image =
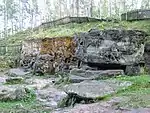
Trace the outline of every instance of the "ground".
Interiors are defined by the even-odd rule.
[[[13,112],[14,113],[21,113],[25,112],[34,113],[52,113],[50,112],[59,113],[65,113],[63,112],[70,113],[93,113],[91,112],[98,113],[149,113],[150,111],[150,76],[148,75],[134,76],[120,76],[113,78],[109,78],[106,80],[112,81],[116,80],[123,81],[127,81],[132,83],[132,85],[126,88],[120,89],[115,92],[106,95],[105,94],[103,98],[99,99],[97,97],[97,101],[95,101],[95,103],[86,104],[78,103],[73,107],[73,106],[62,108],[57,108],[57,104],[59,100],[65,97],[66,97],[66,93],[62,91],[60,87],[56,87],[56,86],[53,82],[60,78],[55,78],[54,76],[50,75],[40,77],[38,76],[34,76],[31,74],[27,75],[21,77],[26,81],[23,83],[14,83],[10,85],[15,86],[25,86],[31,89],[37,95],[35,96],[30,94],[28,99],[16,101],[16,100],[4,102],[0,101],[0,111],[3,113]],[[0,73],[0,87],[4,86],[7,87],[6,81],[5,80],[11,77],[7,75],[9,74],[3,74],[6,73],[5,71]],[[100,85],[104,88],[108,86],[106,85]],[[64,85],[69,83],[62,84],[64,83],[59,83]],[[0,97],[2,96],[1,94]]]
[[[0,76],[0,87],[8,87],[9,84],[17,88],[19,86],[28,87],[31,92],[26,96],[28,97],[21,100],[0,101],[0,111],[3,113],[27,113],[25,112],[32,113],[49,113],[53,112],[58,113],[85,113],[93,113],[91,112],[98,113],[150,113],[150,75],[130,76],[120,76],[113,78],[107,78],[107,80],[112,81],[116,80],[123,81],[127,81],[132,83],[132,85],[128,87],[121,89],[98,98],[94,103],[83,104],[83,102],[75,103],[74,106],[70,106],[62,108],[57,108],[57,104],[59,103],[61,99],[65,98],[67,94],[60,88],[67,84],[72,84],[67,80],[69,79],[61,80],[57,83],[54,83],[55,80],[60,79],[59,76],[55,77],[50,75],[46,76],[34,76],[33,74],[21,75],[20,72],[16,75],[24,79],[24,82],[14,82],[6,83],[6,79],[12,75],[7,74],[8,69],[5,70],[1,69]],[[36,38],[42,38],[49,37],[49,38],[57,36],[72,36],[76,33],[80,32],[87,31],[92,28],[106,29],[115,28],[132,29],[136,29],[143,30],[149,34],[150,32],[150,20],[146,20],[144,21],[128,22],[124,21],[112,22],[98,22],[84,23],[80,24],[74,23],[63,25],[56,26],[52,28],[48,28],[44,29],[41,28],[33,30],[29,29],[20,32],[12,36],[10,36],[4,40],[1,40],[1,45],[6,44],[4,45],[20,44],[23,40],[27,39]],[[3,97],[5,90],[1,92],[0,97]],[[7,67],[3,62],[1,68]],[[107,88],[107,85],[102,85],[104,89]],[[99,81],[99,79],[96,80]]]

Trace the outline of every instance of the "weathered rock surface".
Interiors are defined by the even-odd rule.
[[[28,88],[16,86],[12,86],[6,85],[8,86],[4,85],[6,86],[1,86],[0,89],[0,101],[5,101],[3,102],[12,101],[21,100],[27,97],[28,94],[27,89]]]
[[[71,75],[69,77],[69,81],[72,83],[79,83],[83,81],[90,80],[92,80],[92,78],[86,78],[81,76]]]
[[[45,89],[39,90],[37,92],[38,101],[42,102],[45,107],[49,107],[55,109],[53,108],[57,108],[58,104],[61,100],[67,96],[68,95],[64,92],[57,89],[53,87],[50,87]]]
[[[25,82],[29,88],[31,88],[37,91],[36,92],[37,101],[41,103],[40,104],[46,108],[51,109],[57,108],[57,104],[64,98],[68,95],[63,91],[60,90],[56,88],[55,87],[53,83],[53,79],[49,78],[48,79],[38,78],[34,77],[36,78],[31,78],[26,80]]]
[[[128,111],[128,109],[124,109],[120,110],[118,108],[118,110],[113,106],[116,105],[125,100],[125,98],[122,98],[116,97],[114,98],[113,98],[109,100],[104,102],[105,101],[97,102],[99,103],[85,104],[77,104],[75,107],[71,108],[73,107],[68,108],[60,109],[55,110],[53,113],[123,113],[123,111]]]
[[[68,84],[70,85],[65,85],[63,89],[64,89],[65,92],[70,93],[74,93],[80,96],[89,98],[93,98],[107,96],[105,95],[111,94],[118,91],[119,89],[128,87],[129,86],[133,83],[129,82],[123,82],[117,81],[101,80],[97,81],[93,80],[94,81],[85,81],[80,83]]]
[[[122,70],[87,70],[74,68],[74,70],[73,68],[70,72],[71,75],[75,75],[80,77],[84,77],[88,79],[94,79],[92,80],[97,79],[108,77],[113,77],[119,75],[124,75],[124,71]]]
[[[27,79],[25,80],[25,84],[29,87],[36,90],[40,90],[44,88],[49,87],[51,84],[52,86],[52,81],[54,80],[50,79],[45,79],[33,77],[34,78]]]
[[[20,68],[13,68],[15,69],[10,69],[7,73],[8,76],[15,77],[22,76],[22,77],[30,73],[31,72],[25,72],[25,70]]]
[[[54,59],[54,58],[55,57],[48,54],[44,54],[46,55],[41,55],[37,56],[37,57],[33,65],[33,69],[34,73],[42,73],[40,74],[49,73],[54,73],[55,72],[54,65],[54,61],[53,63]]]
[[[88,64],[89,66],[98,67],[102,70],[105,69],[122,69],[126,68],[123,66],[130,65],[139,64],[143,62],[144,61],[143,57],[144,51],[144,42],[145,38],[147,35],[145,32],[137,30],[101,30],[93,29],[86,33],[81,33],[75,37],[76,45],[77,45],[76,52],[75,56],[81,61]]]
[[[114,97],[109,100],[107,101],[101,101],[97,103],[87,104],[78,104],[73,107],[70,107],[61,109],[57,109],[51,113],[148,113],[150,112],[150,108],[134,108],[136,109],[131,108],[117,107],[117,105],[118,105],[124,101],[127,101],[125,100],[129,98],[127,97]]]
[[[150,44],[147,43],[145,46],[145,54],[144,52],[145,65],[147,69],[148,72],[150,73],[149,69],[150,71]]]
[[[95,104],[81,105],[81,104],[74,107],[75,108],[70,108],[62,110],[53,111],[52,113],[150,113],[150,108],[144,108],[132,109],[120,108],[122,109],[117,109],[109,106],[109,104],[103,103],[93,103]]]

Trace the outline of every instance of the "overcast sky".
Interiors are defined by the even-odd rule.
[[[46,5],[44,1],[46,0],[38,0],[38,4],[40,9],[42,13],[42,15],[46,14],[45,5]],[[3,19],[4,18],[0,17],[0,23],[1,27],[0,25],[0,30],[3,30]],[[141,1],[143,0],[136,0],[137,2],[138,9],[139,9],[141,5]],[[93,0],[95,1],[95,5],[98,5],[98,1],[100,0]],[[127,0],[129,4],[130,2],[131,4],[132,0]],[[55,0],[50,0],[50,2],[52,2],[53,5],[53,1]],[[0,2],[1,4],[3,0],[0,0]],[[117,0],[118,2],[121,0]],[[14,0],[16,1],[18,0]],[[108,1],[109,1],[110,0],[108,0]]]

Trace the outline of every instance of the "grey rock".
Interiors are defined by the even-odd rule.
[[[131,85],[133,83],[129,82],[114,81],[112,80],[102,80],[98,81],[92,80],[94,81],[85,81],[80,83],[76,83],[63,86],[65,87],[63,88],[65,92],[70,93],[74,93],[80,96],[88,98],[94,98],[106,96],[106,95],[111,94],[122,88],[125,88]]]
[[[40,103],[41,101],[45,107],[49,107],[55,109],[53,108],[57,108],[57,106],[61,100],[67,96],[68,95],[64,92],[55,88],[51,87],[48,88],[40,90],[37,91],[37,99]]]
[[[91,66],[100,67],[100,69],[105,68],[107,65],[107,68],[123,68],[122,66],[137,64],[141,63],[144,59],[143,60],[144,48],[144,42],[145,38],[147,35],[145,32],[137,30],[117,30],[113,29],[109,30],[103,30],[91,29],[89,32],[85,33],[81,33],[75,37],[75,41],[77,46],[75,56],[81,61]]]
[[[122,70],[87,70],[75,68],[71,70],[70,73],[72,75],[74,75],[87,78],[90,79],[99,79],[107,77],[112,77],[120,75],[124,75],[124,71]]]
[[[69,81],[72,83],[79,83],[83,81],[89,80],[93,80],[91,78],[87,78],[79,76],[74,75],[70,75],[69,77]]]
[[[25,72],[25,70],[21,68],[13,68],[15,69],[10,69],[7,73],[8,76],[15,77],[21,76],[22,77],[29,74],[31,72]]]
[[[21,100],[25,98],[26,98],[28,93],[26,92],[27,90],[26,89],[28,88],[16,86],[12,86],[6,85],[8,86],[1,86],[0,89],[0,101],[4,101],[5,102],[10,101],[14,101]]]
[[[34,64],[33,65],[33,69],[34,73],[44,74],[45,73],[54,73],[55,70],[53,65],[54,61],[53,63],[54,59],[54,57],[48,54],[44,54],[46,55],[41,55],[37,56],[37,57]]]
[[[141,69],[139,65],[133,65],[129,66],[126,66],[125,74],[128,75],[139,75],[141,73]]]
[[[150,73],[149,69],[150,71],[150,44],[148,42],[145,46],[145,50],[144,57],[145,62],[146,66],[145,64],[146,70],[149,74]]]

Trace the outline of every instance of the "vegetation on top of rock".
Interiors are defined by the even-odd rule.
[[[19,32],[14,35],[8,37],[6,40],[2,40],[1,43],[3,46],[6,42],[7,45],[11,45],[20,43],[24,40],[35,38],[55,37],[69,36],[73,36],[75,33],[82,32],[86,32],[92,28],[105,29],[112,29],[110,28],[119,29],[135,29],[142,30],[148,33],[150,33],[150,20],[147,20],[143,21],[138,21],[132,22],[120,21],[116,23],[114,22],[93,22],[77,24],[78,23],[71,23],[63,25],[59,25],[54,27],[43,29],[45,28],[41,28],[34,30],[28,29],[24,31]]]

